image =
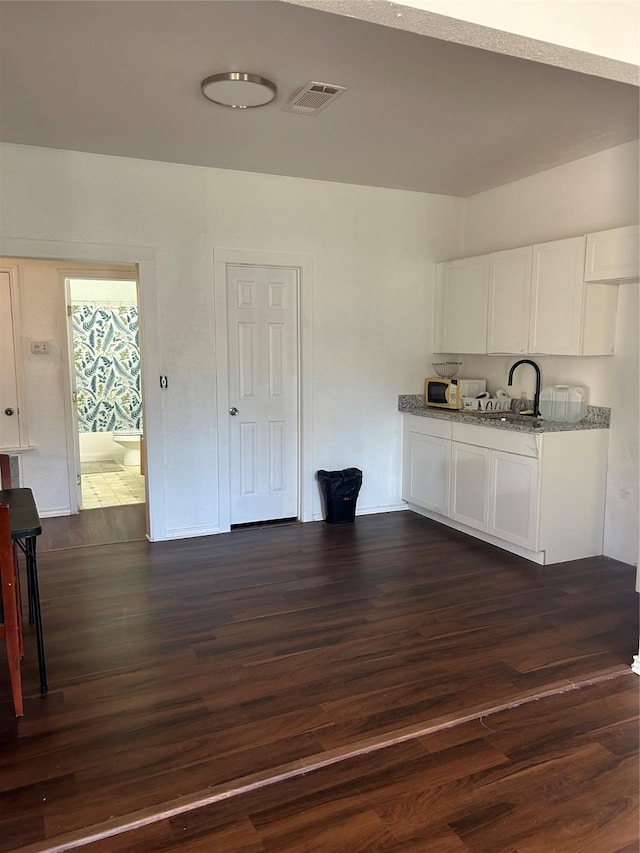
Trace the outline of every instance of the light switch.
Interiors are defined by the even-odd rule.
[[[31,350],[32,354],[48,354],[50,350],[49,343],[48,341],[31,341]]]

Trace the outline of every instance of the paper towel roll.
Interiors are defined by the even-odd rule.
[[[502,389],[498,389],[495,393],[495,396],[499,399],[503,399],[508,398],[509,395]]]

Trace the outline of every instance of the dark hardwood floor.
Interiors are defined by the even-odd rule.
[[[101,841],[90,847],[90,853],[167,853],[177,851],[223,851],[227,853],[300,853],[304,851],[400,851],[404,853],[494,853],[517,850],[523,853],[605,853],[638,851],[638,767],[637,754],[639,702],[636,676],[630,675],[549,697],[324,768],[300,778],[291,779]]]
[[[139,541],[41,552],[39,562],[50,693],[39,697],[33,638],[27,628],[24,676],[26,714],[21,722],[13,719],[7,678],[0,676],[0,851],[73,849],[92,837],[115,833],[138,822],[143,828],[86,847],[89,851],[264,850],[592,851],[596,853],[637,850],[637,820],[638,682],[628,669],[639,638],[634,568],[602,557],[542,568],[407,512],[359,517],[353,525],[302,524],[235,531],[228,535],[155,544]]]
[[[146,505],[142,503],[85,510],[75,515],[42,519],[42,533],[37,542],[38,552],[142,540],[146,538]]]

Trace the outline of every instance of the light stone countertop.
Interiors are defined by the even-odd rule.
[[[425,407],[423,395],[398,395],[398,409],[399,413],[476,425],[486,426],[503,430],[531,433],[540,433],[605,429],[609,429],[611,408],[592,406],[588,406],[586,417],[578,423],[556,422],[543,419],[506,413],[502,416],[470,413],[458,410],[451,410]]]

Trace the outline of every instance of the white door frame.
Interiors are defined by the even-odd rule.
[[[18,264],[1,264],[0,272],[6,273],[9,278],[9,295],[11,307],[11,321],[10,326],[13,345],[14,370],[18,427],[19,448],[28,448],[29,444],[27,424],[27,418],[25,417],[23,372],[24,358],[22,344],[19,283],[18,278]],[[21,457],[19,453],[18,458],[21,467]]]
[[[166,510],[162,428],[161,392],[157,378],[162,372],[160,358],[159,331],[157,315],[156,258],[154,249],[140,246],[129,246],[21,238],[3,238],[0,243],[0,256],[10,258],[59,260],[62,267],[71,261],[85,263],[125,263],[136,264],[138,268],[138,289],[140,320],[140,344],[144,388],[143,403],[144,408],[147,500],[146,505],[147,536],[150,541],[159,541],[167,539],[166,526]]]
[[[70,506],[71,514],[76,514],[80,509],[80,500],[83,486],[78,485],[78,478],[81,474],[80,435],[79,437],[77,406],[74,397],[76,391],[73,328],[69,308],[71,304],[70,279],[88,279],[118,281],[136,281],[136,298],[139,305],[138,271],[109,270],[105,264],[102,269],[59,269],[64,298],[65,317],[67,337],[67,368],[64,385],[67,399],[68,410],[65,414],[67,435]],[[142,400],[144,408],[144,389],[142,389]]]
[[[214,290],[217,426],[219,531],[227,533],[230,529],[230,467],[228,357],[227,312],[227,289],[226,274],[228,265],[241,265],[294,268],[298,271],[299,406],[298,518],[303,521],[313,521],[312,431],[312,259],[306,255],[226,249],[214,249]]]

